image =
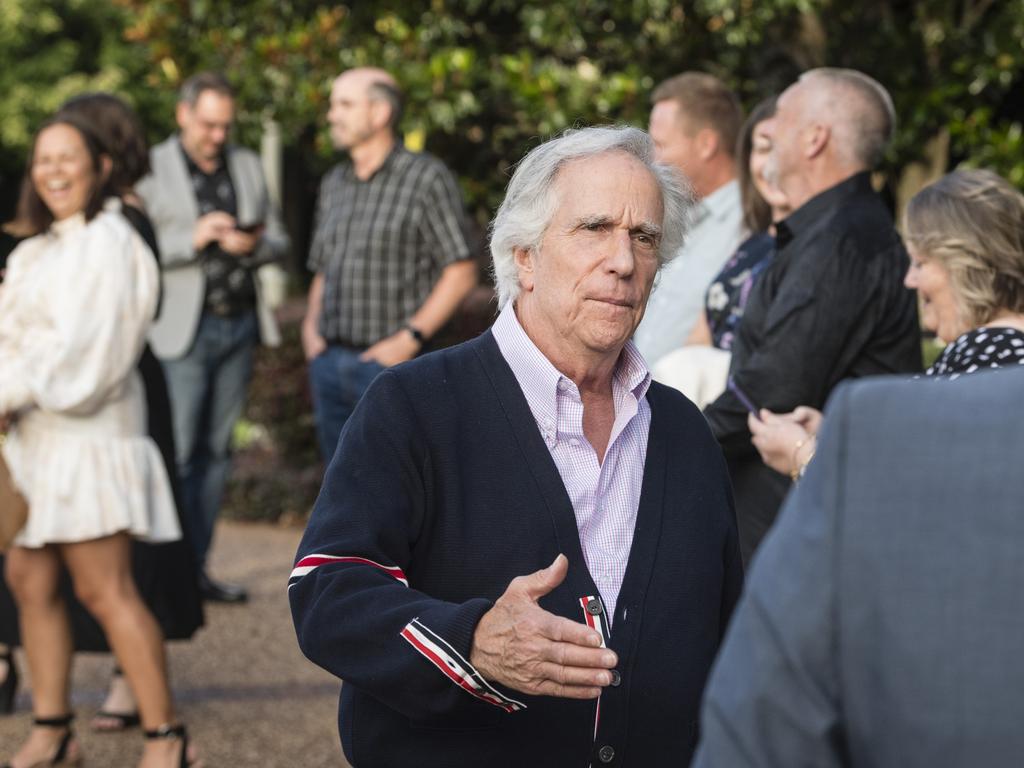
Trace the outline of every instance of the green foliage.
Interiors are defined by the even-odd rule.
[[[0,0],[0,81],[6,97],[0,105],[1,171],[23,157],[32,128],[68,94],[91,87],[123,91],[140,111],[155,140],[172,131],[174,92],[184,77],[201,68],[223,69],[240,91],[239,134],[244,143],[255,144],[262,119],[271,115],[283,126],[286,142],[299,145],[317,125],[313,149],[325,166],[332,156],[323,123],[331,78],[347,67],[371,63],[393,71],[408,93],[409,106],[404,127],[410,144],[434,150],[456,169],[477,219],[484,223],[500,197],[512,163],[540,139],[573,125],[611,122],[646,123],[649,92],[659,80],[685,69],[706,69],[728,80],[748,104],[785,86],[803,68],[823,64],[857,67],[874,75],[892,90],[901,125],[889,162],[894,171],[919,158],[928,139],[945,127],[950,132],[952,160],[993,167],[1024,187],[1021,116],[1010,108],[1024,90],[1024,0],[861,0],[844,4],[826,0],[433,0],[338,4],[303,0]]]

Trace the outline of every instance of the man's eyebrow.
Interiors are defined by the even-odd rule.
[[[574,230],[586,227],[603,226],[611,225],[616,222],[611,216],[599,214],[595,214],[580,217],[572,223],[571,229]]]
[[[650,236],[654,238],[660,238],[662,234],[662,227],[650,221],[646,221],[631,229],[631,232],[638,233]]]

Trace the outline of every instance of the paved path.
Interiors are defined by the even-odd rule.
[[[181,713],[209,768],[256,766],[263,768],[337,768],[349,766],[340,753],[336,722],[338,681],[304,659],[297,647],[286,600],[286,582],[301,531],[264,525],[227,523],[219,526],[211,568],[217,576],[249,586],[250,602],[244,606],[208,606],[205,626],[191,643],[171,643],[169,654],[172,683]],[[93,734],[87,722],[101,703],[110,667],[109,656],[82,655],[76,660],[73,678],[73,703],[78,715],[77,728],[88,766],[95,768],[134,768],[141,750],[141,735],[137,730],[122,734]],[[30,728],[30,698],[25,690],[19,695],[17,715],[0,719],[0,764],[8,757]]]

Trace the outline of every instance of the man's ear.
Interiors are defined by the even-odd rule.
[[[828,144],[831,137],[831,130],[830,126],[820,123],[815,123],[808,127],[804,139],[805,153],[805,158],[810,159],[815,158],[823,152]]]
[[[372,99],[369,104],[370,112],[370,120],[375,130],[381,130],[386,128],[391,118],[391,106],[385,99]]]
[[[535,266],[535,250],[521,247],[515,247],[513,251],[513,257],[518,271],[519,281],[522,290],[527,291],[532,291],[534,286]]]
[[[699,130],[696,136],[696,147],[699,158],[704,161],[710,160],[718,151],[721,143],[720,138],[717,132],[710,128],[706,127]]]
[[[184,129],[189,115],[190,106],[186,102],[182,101],[177,103],[175,111],[176,122],[180,129]]]

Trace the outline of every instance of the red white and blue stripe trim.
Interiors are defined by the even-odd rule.
[[[340,556],[321,554],[313,554],[302,557],[296,564],[289,578],[289,588],[295,584],[299,579],[324,565],[341,564],[366,565],[376,568],[386,573],[408,588],[409,583],[402,569],[396,566],[388,566],[363,557],[353,556]]]
[[[591,628],[597,630],[601,638],[601,648],[607,648],[607,633],[605,627],[603,606],[599,598],[595,596],[585,596],[580,598],[580,603],[583,610],[585,622]],[[594,735],[595,742],[597,738],[600,715],[600,697],[598,697],[595,710]],[[598,613],[591,613],[591,607],[592,603],[600,609]]]
[[[411,621],[399,634],[421,654],[436,667],[452,682],[471,695],[487,703],[498,707],[509,713],[526,709],[526,705],[504,695],[490,684],[483,677],[457,650],[428,628],[418,618]]]

